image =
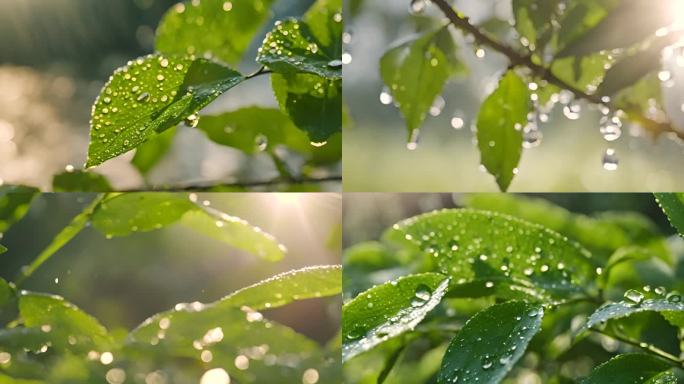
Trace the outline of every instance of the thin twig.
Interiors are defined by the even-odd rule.
[[[259,76],[268,74],[272,73],[272,71],[267,69],[265,66],[263,66],[255,72],[245,77],[247,79],[251,79]]]
[[[199,192],[234,188],[237,189],[245,189],[263,187],[270,187],[282,185],[324,184],[322,183],[342,182],[342,176],[327,176],[325,177],[310,177],[296,178],[292,180],[286,180],[280,177],[275,179],[259,181],[243,182],[232,183],[200,184],[189,185],[169,186],[165,185],[152,187],[144,190],[138,189],[129,189],[120,192],[134,192],[155,191],[159,192],[168,191],[176,191]]]
[[[679,368],[684,368],[684,362],[675,356],[664,351],[648,343],[644,344],[632,339],[618,335],[608,333],[604,331],[591,328],[593,329],[589,329],[594,332],[614,339],[651,353],[656,356]]]
[[[550,68],[534,62],[531,53],[522,54],[515,49],[498,41],[471,23],[467,17],[458,13],[444,0],[432,0],[455,27],[473,36],[476,42],[481,45],[485,45],[506,56],[510,62],[510,67],[521,65],[531,70],[535,75],[560,88],[571,92],[578,98],[597,104],[602,104],[612,109],[616,109],[611,103],[603,101],[599,95],[588,93],[567,83],[551,72]],[[664,133],[673,134],[684,141],[684,131],[677,130],[670,122],[659,122],[642,115],[640,111],[631,108],[617,108],[624,110],[629,119],[639,124],[656,136]]]

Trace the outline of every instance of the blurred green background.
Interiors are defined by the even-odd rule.
[[[0,180],[10,184],[26,184],[48,189],[55,173],[63,172],[68,164],[80,169],[85,162],[89,137],[89,121],[92,104],[105,82],[114,70],[133,58],[153,52],[154,32],[165,11],[178,1],[172,0],[0,0],[0,134]],[[149,183],[183,184],[226,179],[230,176],[243,180],[267,180],[279,174],[266,154],[247,158],[236,150],[214,144],[201,132],[184,127],[180,131],[168,156],[149,175]],[[204,113],[214,113],[255,105],[277,107],[268,76],[254,80],[219,98]],[[130,153],[98,167],[96,171],[109,177],[117,190],[139,187],[144,180],[128,162],[133,157]],[[276,1],[272,18],[258,35],[263,37],[276,19],[302,14],[314,0]],[[258,36],[245,56],[246,60],[238,67],[245,72],[252,72],[258,68],[253,59],[261,40]]]
[[[353,41],[346,48],[354,60],[345,66],[344,83],[345,98],[353,121],[344,131],[344,191],[377,192],[395,192],[498,191],[493,177],[479,170],[480,159],[470,128],[483,100],[492,90],[507,65],[505,58],[486,48],[485,58],[477,59],[472,44],[466,43],[460,33],[454,33],[462,58],[471,72],[466,78],[455,79],[447,85],[444,95],[447,104],[439,117],[428,117],[422,129],[421,141],[416,151],[406,150],[407,130],[398,110],[393,105],[383,105],[378,98],[383,88],[379,72],[379,59],[390,46],[416,32],[417,25],[425,26],[428,18],[435,24],[444,18],[432,5],[423,16],[415,17],[408,14],[409,0],[388,2],[364,1],[360,14],[348,22]],[[609,145],[599,134],[599,113],[583,102],[581,116],[578,120],[570,120],[564,116],[561,107],[556,106],[548,123],[541,125],[544,136],[541,146],[524,151],[519,173],[512,184],[511,191],[529,192],[614,191],[659,191],[684,189],[681,167],[684,162],[684,146],[664,137],[655,142],[635,128],[625,124],[622,139],[609,144],[616,150],[620,163],[617,171],[607,171],[602,168],[602,156]],[[476,24],[497,20],[507,22],[511,19],[511,0],[455,0],[454,5]],[[670,66],[675,86],[664,89],[668,112],[678,127],[684,127],[683,67]],[[453,129],[449,121],[456,115],[466,123],[460,131]]]
[[[87,228],[70,243],[56,254],[23,285],[23,289],[61,295],[98,319],[109,329],[124,328],[130,330],[155,313],[169,309],[179,302],[212,302],[237,290],[282,272],[314,265],[341,264],[341,197],[336,194],[251,194],[200,194],[199,198],[210,202],[213,208],[243,218],[275,236],[290,251],[282,261],[273,263],[262,260],[178,225],[152,232],[108,240],[97,231]],[[28,214],[3,235],[2,243],[10,250],[0,258],[0,277],[13,281],[23,266],[30,263],[61,229],[92,199],[94,194],[42,194],[34,201]],[[340,328],[340,301],[336,299],[317,299],[297,302],[276,310],[264,311],[264,315],[321,342],[327,342]]]

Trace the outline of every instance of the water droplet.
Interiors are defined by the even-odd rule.
[[[674,291],[667,294],[666,299],[668,302],[675,303],[679,303],[682,301],[682,297],[681,296],[678,292]]]
[[[458,130],[462,129],[465,125],[465,122],[460,112],[455,112],[451,120],[451,127],[454,129]]]
[[[407,144],[407,149],[411,151],[413,151],[417,149],[420,138],[420,129],[414,129],[411,133],[411,135],[408,143]]]
[[[186,118],[184,122],[185,122],[185,125],[191,128],[195,128],[198,126],[200,118],[199,115],[195,114],[192,114]]]
[[[383,105],[388,105],[392,103],[393,101],[393,97],[390,92],[389,88],[385,86],[381,92],[379,97],[380,101]]]
[[[609,142],[614,141],[620,138],[622,134],[622,123],[619,117],[615,114],[612,116],[603,116],[601,119],[600,126],[599,130],[604,139]]]
[[[433,102],[432,106],[430,108],[429,112],[431,116],[436,117],[440,115],[446,105],[446,101],[443,96],[439,95],[438,95]]]
[[[425,12],[426,9],[429,4],[429,0],[412,0],[409,6],[409,13],[413,15],[419,15]]]
[[[328,63],[328,65],[329,67],[334,68],[338,68],[342,67],[343,63],[343,61],[341,60],[333,60]]]
[[[203,374],[200,380],[200,384],[230,384],[230,378],[227,372],[222,368],[215,368],[207,371]]]
[[[614,171],[618,169],[619,164],[619,160],[614,149],[608,148],[604,153],[602,161],[604,169],[610,171]]]
[[[643,301],[644,297],[643,293],[636,290],[630,289],[624,293],[624,298],[634,304],[639,304]]]
[[[261,134],[260,134],[256,136],[255,141],[255,146],[257,150],[262,152],[266,150],[268,147],[268,143],[269,145],[268,139],[265,135]]]
[[[136,100],[141,103],[143,103],[149,100],[150,96],[150,94],[146,92],[143,92],[138,96]]]

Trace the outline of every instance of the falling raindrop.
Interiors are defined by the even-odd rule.
[[[353,60],[352,54],[348,52],[344,52],[342,55],[342,64],[346,65],[351,63]]]
[[[604,153],[602,161],[604,169],[610,171],[614,171],[618,169],[619,164],[619,160],[614,149],[608,148]]]
[[[460,111],[456,111],[458,112],[455,112],[451,120],[451,127],[457,130],[461,129],[465,126],[465,122]]]
[[[255,141],[255,146],[257,150],[261,152],[265,151],[268,147],[269,141],[268,143],[268,139],[264,134],[260,134],[256,136]]]
[[[391,95],[389,87],[385,86],[382,90],[379,97],[380,101],[383,105],[388,105],[392,103],[393,101],[393,96]]]
[[[341,60],[333,60],[328,63],[328,65],[329,67],[334,68],[338,68],[342,67],[343,63],[343,61]]]
[[[527,125],[523,129],[523,148],[530,149],[539,146],[541,143],[543,138],[543,134],[539,128],[538,121],[537,123],[536,113],[530,113],[535,116],[531,117],[528,117],[528,121]]]
[[[601,134],[605,140],[611,142],[619,139],[622,134],[622,121],[616,113],[611,116],[602,116],[599,129]]]
[[[446,101],[443,96],[439,95],[435,98],[435,99],[431,107],[430,108],[429,112],[431,116],[436,117],[440,115],[446,105]]]
[[[414,129],[411,133],[411,135],[408,143],[407,144],[407,149],[411,151],[413,151],[417,149],[420,138],[420,129]]]
[[[429,4],[429,0],[412,0],[409,6],[409,13],[413,15],[419,15],[425,12],[425,11]]]

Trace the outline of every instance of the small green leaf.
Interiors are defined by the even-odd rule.
[[[246,221],[206,207],[202,207],[192,202],[184,195],[169,193],[125,193],[108,198],[97,207],[92,216],[93,227],[107,236],[114,237],[126,236],[134,232],[143,232],[154,231],[179,221],[191,229],[245,251],[268,260],[275,261],[282,259],[286,250],[273,236],[256,227],[251,226]]]
[[[311,142],[318,145],[327,142],[332,135],[341,131],[342,123],[342,80],[329,80],[312,74],[272,74],[272,86],[281,109],[286,112],[297,127],[307,133]]]
[[[238,64],[256,34],[268,20],[273,0],[239,1],[209,0],[179,2],[165,14],[160,23],[156,35],[156,49],[161,53],[184,55],[190,54],[202,57],[209,55],[230,64]]]
[[[679,327],[684,328],[684,304],[682,296],[676,292],[672,292],[665,297],[649,297],[641,291],[631,290],[625,293],[625,300],[618,302],[609,303],[605,304],[598,309],[588,318],[587,323],[577,332],[580,333],[608,320],[625,318],[634,314],[647,311],[660,313],[669,321],[674,325]]]
[[[357,355],[367,351],[390,339],[412,330],[440,303],[447,290],[449,279],[441,274],[430,273],[405,276],[396,280],[375,287],[361,294],[343,306],[342,326],[343,334],[342,360],[346,361]]]
[[[216,143],[238,149],[248,154],[255,154],[265,149],[260,144],[266,143],[267,148],[273,148],[279,145],[284,145],[288,148],[302,154],[311,154],[314,148],[306,135],[295,127],[288,117],[279,110],[259,107],[248,107],[214,116],[203,116],[198,126],[210,139]]]
[[[49,334],[52,347],[62,350],[77,350],[83,352],[94,350],[104,352],[113,346],[113,341],[108,332],[98,321],[75,306],[58,296],[47,295],[24,292],[19,296],[19,307],[20,315],[24,325],[29,328],[39,328],[44,332]]]
[[[194,114],[226,91],[240,83],[245,79],[240,73],[206,60],[163,56],[156,54],[133,60],[126,66],[117,70],[107,83],[93,106],[91,126],[91,137],[86,167],[96,166],[110,159],[136,148],[156,135],[176,125],[184,119]]]
[[[624,0],[613,9],[594,27],[573,41],[558,53],[557,57],[582,56],[601,51],[627,47],[643,41],[655,34],[658,29],[668,26],[674,22],[674,6],[670,0],[658,0],[646,2],[639,0]],[[627,24],[631,28],[624,28]],[[647,14],[650,17],[642,17]]]
[[[664,211],[673,227],[677,229],[680,235],[684,236],[684,193],[655,193],[656,199],[662,210]]]
[[[668,364],[661,360],[649,355],[641,354],[623,354],[617,356],[595,368],[590,375],[581,382],[583,384],[607,384],[611,383],[630,384],[639,384],[650,383],[650,379],[658,376],[663,372],[670,368]]]
[[[477,122],[477,136],[481,157],[481,162],[496,179],[497,183],[502,191],[506,191],[515,175],[522,155],[522,148],[523,138],[522,129],[526,123],[530,105],[530,97],[528,87],[513,71],[509,71],[501,80],[497,89],[482,103]]]
[[[465,68],[455,54],[455,44],[447,27],[415,37],[392,48],[385,53],[381,59],[380,68],[382,79],[391,91],[395,101],[399,104],[399,108],[406,121],[409,135],[415,130],[419,128],[425,119],[430,108],[448,80],[453,74],[465,72]]]
[[[0,190],[0,233],[4,233],[15,223],[22,219],[28,211],[33,200],[39,193],[38,189],[26,187],[16,187],[18,188],[4,189]]]
[[[106,177],[96,173],[78,170],[80,171],[68,171],[54,176],[53,181],[53,192],[108,192],[114,190]]]
[[[589,252],[561,235],[541,226],[508,216],[490,212],[465,209],[437,211],[410,218],[393,226],[385,235],[386,239],[415,248],[432,257],[439,272],[451,276],[450,296],[467,297],[494,296],[504,298],[521,298],[532,297],[539,300],[565,299],[584,292],[596,277]]]
[[[148,174],[161,160],[168,152],[172,145],[178,128],[173,127],[152,138],[148,141],[139,146],[136,150],[135,155],[131,162],[132,165],[144,176]]]
[[[219,301],[216,305],[220,307],[226,307],[231,306],[237,308],[245,306],[258,310],[281,307],[293,301],[337,295],[341,292],[341,286],[342,270],[341,266],[315,266],[283,273],[240,290]]]
[[[13,295],[13,291],[9,284],[8,284],[6,280],[0,278],[0,311],[2,311],[4,307],[11,298]],[[1,252],[2,247],[0,244],[0,254]]]
[[[523,302],[509,302],[494,305],[478,313],[467,322],[451,342],[444,356],[438,378],[438,384],[444,384],[462,382],[466,383],[477,382],[484,384],[490,384],[499,383],[524,354],[528,344],[533,337],[541,328],[542,318],[544,314],[542,306]]]
[[[546,33],[550,29],[553,19],[550,17],[558,12],[558,8],[559,0],[513,0],[512,5],[516,23],[515,24],[516,30],[534,46],[536,45],[540,37]],[[535,47],[537,49],[542,47]]]
[[[7,250],[7,248],[0,244],[0,254],[5,253]]]
[[[266,37],[257,57],[258,62],[279,73],[307,73],[314,74],[327,79],[340,79],[342,75],[342,68],[341,53],[323,45],[314,37],[307,24],[293,19],[279,21],[274,28]],[[338,41],[341,36],[335,37]],[[341,22],[341,20],[329,22]]]

